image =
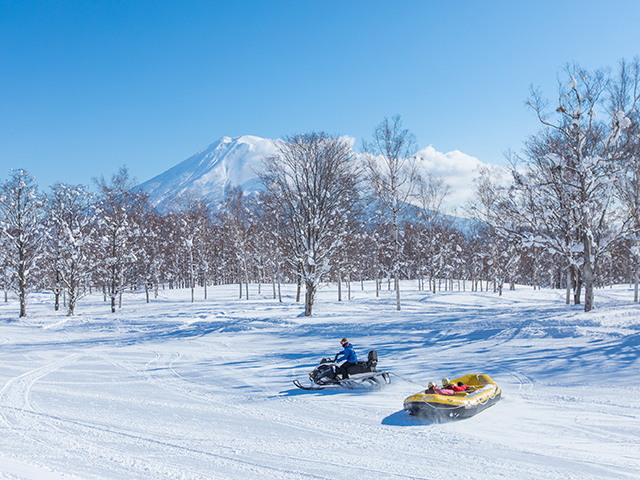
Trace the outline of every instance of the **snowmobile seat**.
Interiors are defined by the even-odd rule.
[[[375,350],[371,350],[368,355],[368,357],[367,364],[371,372],[376,371],[376,368],[378,360],[377,351]]]
[[[367,365],[367,362],[363,361],[358,361],[354,364],[349,366],[347,369],[348,374],[351,375],[361,373],[365,373],[370,371]]]
[[[348,374],[352,374],[372,372],[376,372],[377,358],[377,351],[373,350],[369,352],[367,361],[358,361],[353,365],[349,366],[347,370]]]

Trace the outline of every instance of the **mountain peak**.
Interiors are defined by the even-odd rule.
[[[177,209],[192,197],[209,202],[213,211],[217,211],[224,198],[224,191],[230,186],[240,186],[246,192],[255,191],[260,187],[256,171],[260,168],[263,159],[278,152],[274,140],[248,135],[237,137],[224,136],[204,149],[164,172],[140,185],[140,189],[148,193],[153,206],[162,211]]]

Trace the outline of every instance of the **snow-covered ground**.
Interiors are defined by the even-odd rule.
[[[146,305],[144,295],[126,294],[123,308],[113,316],[99,295],[80,300],[76,318],[53,312],[51,295],[35,294],[29,298],[28,319],[17,319],[18,301],[0,304],[0,479],[343,479],[640,478],[640,306],[632,304],[632,293],[626,286],[596,291],[597,310],[586,315],[579,306],[565,306],[562,292],[520,287],[499,297],[492,292],[419,292],[411,282],[403,286],[403,311],[395,311],[395,295],[387,290],[377,299],[372,285],[354,289],[352,301],[337,302],[335,287],[322,287],[311,319],[300,315],[304,307],[293,302],[294,287],[286,287],[283,304],[274,301],[268,285],[260,296],[252,285],[250,301],[237,299],[238,286],[209,288],[209,299],[191,303],[189,291],[161,291],[160,298]],[[487,373],[502,386],[503,398],[494,406],[469,419],[438,424],[408,416],[402,409],[404,397],[423,389],[429,381],[468,373]],[[337,353],[341,337],[348,336],[363,359],[369,349],[378,349],[380,369],[393,371],[392,383],[381,390],[302,391],[292,385],[294,377],[304,379],[322,356]]]

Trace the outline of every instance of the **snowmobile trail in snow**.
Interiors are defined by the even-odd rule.
[[[78,317],[62,321],[63,313],[50,311],[51,295],[33,292],[32,316],[15,322],[16,299],[0,307],[0,478],[62,480],[97,479],[265,480],[382,478],[392,480],[413,478],[554,479],[597,480],[604,478],[639,478],[640,384],[638,377],[638,306],[628,302],[629,288],[602,289],[598,312],[586,315],[578,307],[559,305],[556,291],[520,289],[503,294],[509,302],[500,301],[492,292],[444,292],[432,296],[406,288],[406,309],[396,312],[394,291],[376,293],[373,281],[351,303],[335,302],[332,290],[321,289],[317,313],[311,319],[299,317],[300,307],[295,301],[296,285],[285,286],[282,305],[264,295],[237,302],[235,286],[215,286],[207,300],[191,304],[189,290],[161,290],[159,299],[147,305],[144,295],[128,294],[126,306],[114,318],[99,293],[85,297]],[[503,400],[470,419],[440,424],[410,417],[402,408],[402,400],[432,380],[455,377],[484,366],[505,392]],[[319,365],[314,352],[331,350],[343,332],[358,340],[360,355],[375,347],[380,354],[380,370],[393,377],[390,385],[341,386],[329,361],[323,393],[290,387],[293,379],[303,387],[311,387],[308,373]]]

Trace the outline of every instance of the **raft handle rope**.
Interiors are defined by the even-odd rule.
[[[424,384],[416,382],[409,379],[401,376],[393,372],[389,372],[390,375],[393,375],[407,382],[422,386]]]

